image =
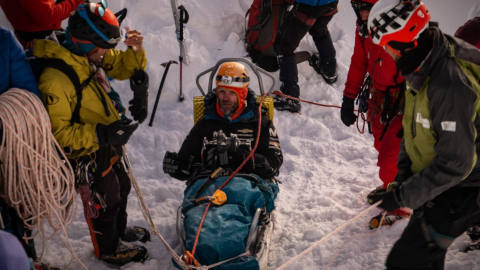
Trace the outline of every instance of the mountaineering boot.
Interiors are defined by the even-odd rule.
[[[288,111],[294,113],[300,113],[301,109],[301,105],[300,101],[289,99],[285,97],[279,96],[275,96],[274,99],[274,108],[280,111]]]
[[[381,185],[377,187],[371,192],[367,195],[367,202],[371,205],[373,205],[373,200],[371,199],[371,195],[372,196],[378,193],[379,192],[385,192],[386,190],[383,185]]]
[[[338,75],[336,67],[336,62],[327,62],[326,65],[329,68],[322,68],[321,63],[319,56],[319,54],[313,54],[309,61],[309,65],[313,67],[316,72],[322,76],[326,83],[331,84],[335,83],[337,81]]]
[[[397,221],[402,219],[405,218],[409,219],[411,214],[400,209],[398,209],[392,212],[387,212],[381,224],[380,223],[380,222],[385,211],[383,211],[378,215],[374,217],[370,220],[369,227],[370,229],[374,229],[379,227],[380,226],[392,225],[393,224]]]
[[[103,255],[99,256],[99,259],[111,264],[122,265],[126,264],[130,262],[143,262],[147,259],[149,255],[148,250],[144,246],[136,245],[129,243],[124,242],[120,240],[118,245],[116,251],[111,254],[107,255]]]
[[[150,233],[147,229],[140,227],[134,226],[130,226],[126,225],[125,233],[122,237],[121,235],[121,240],[127,242],[131,242],[140,241],[144,243],[148,242],[146,241],[151,241]]]
[[[474,250],[480,250],[480,223],[478,222],[476,222],[473,226],[467,229],[466,234],[470,237],[471,241],[471,242],[464,251],[465,252],[471,251]]]

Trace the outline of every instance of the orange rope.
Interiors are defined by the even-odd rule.
[[[341,106],[335,105],[331,105],[313,102],[298,98],[293,97],[288,95],[286,95],[281,92],[277,90],[276,90],[272,92],[272,94],[285,97],[289,99],[295,100],[306,103],[324,107],[339,108],[341,109]],[[357,130],[358,130],[360,134],[364,134],[365,128],[365,122],[368,121],[365,117],[363,113],[357,115],[357,122],[356,120]],[[359,124],[359,120],[360,116],[363,121],[363,123],[362,130],[360,130]],[[359,111],[357,110],[353,110],[357,112]]]

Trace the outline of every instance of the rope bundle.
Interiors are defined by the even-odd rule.
[[[0,117],[3,134],[0,144],[0,195],[17,213],[24,221],[26,227],[36,233],[31,238],[39,235],[44,243],[62,230],[67,237],[65,229],[74,221],[77,206],[74,174],[69,162],[63,162],[61,158],[67,160],[51,132],[51,124],[47,113],[38,97],[27,91],[13,88],[0,96]],[[52,235],[45,237],[44,226],[45,219],[54,231]],[[73,254],[72,245],[62,240]]]

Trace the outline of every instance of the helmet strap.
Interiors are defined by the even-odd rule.
[[[81,50],[77,43],[87,43],[87,42],[82,42],[82,41],[77,39],[71,35],[71,32],[70,35],[75,46],[78,51],[83,54],[83,56],[88,58],[88,57],[92,55],[96,52],[98,51],[99,47],[97,46],[91,51],[87,53]],[[92,43],[90,42],[88,40],[88,44],[89,43]]]

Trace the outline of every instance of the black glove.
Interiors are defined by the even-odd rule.
[[[354,113],[354,101],[356,100],[345,96],[344,95],[341,110],[341,119],[344,124],[348,127],[356,122],[357,117]]]
[[[372,205],[381,200],[382,200],[382,202],[378,207],[390,212],[393,211],[397,210],[398,208],[403,207],[401,205],[399,193],[400,189],[395,187],[392,191],[378,192],[376,194],[372,195],[369,197],[372,201]]]
[[[396,182],[398,186],[399,186],[410,177],[414,174],[408,169],[402,170],[404,169],[399,169],[397,175],[395,177],[394,182]]]
[[[130,86],[134,94],[134,98],[129,101],[130,107],[129,105],[129,110],[134,119],[140,123],[142,123],[146,118],[148,114],[148,95],[149,79],[148,75],[145,71],[141,70],[136,70],[130,79]]]
[[[273,168],[271,166],[267,159],[266,159],[264,155],[256,153],[254,153],[254,160],[255,172],[260,175],[258,176],[269,178],[273,177],[276,173],[277,171]]]
[[[171,152],[167,151],[165,154],[163,162],[163,172],[171,175],[176,173],[179,167],[178,164],[178,156],[177,152]]]
[[[121,146],[127,143],[130,137],[133,133],[138,127],[139,123],[132,124],[132,119],[123,119],[114,122],[107,126],[101,124],[97,124],[96,128],[96,132],[99,145],[102,146],[109,144],[116,146]]]

